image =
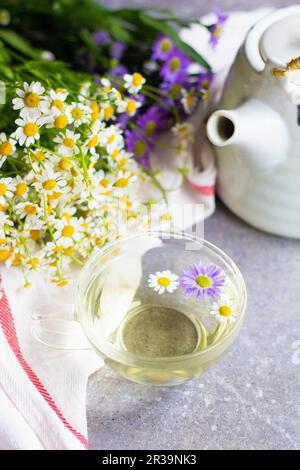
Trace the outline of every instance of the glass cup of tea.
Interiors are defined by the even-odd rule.
[[[221,358],[236,338],[244,319],[247,299],[246,287],[242,275],[233,261],[224,253],[209,242],[186,233],[151,231],[140,233],[112,242],[96,252],[87,262],[80,273],[77,283],[77,293],[73,311],[70,305],[49,306],[34,315],[32,327],[34,336],[43,343],[56,348],[73,349],[93,348],[103,359],[104,363],[126,378],[137,383],[158,386],[168,386],[183,383],[203,373]],[[54,321],[57,329],[52,327]]]

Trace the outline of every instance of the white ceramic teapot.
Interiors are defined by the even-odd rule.
[[[218,191],[221,198],[230,209],[239,216],[256,227],[275,234],[296,238],[300,238],[300,90],[300,80],[297,76],[300,71],[290,70],[300,67],[300,60],[289,61],[300,56],[300,5],[274,11],[258,22],[249,32],[229,73],[221,103],[221,109],[213,113],[208,121],[207,132],[209,139],[215,146],[219,170]]]

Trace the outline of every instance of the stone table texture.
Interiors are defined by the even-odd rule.
[[[218,203],[217,211],[205,224],[205,238],[220,247],[233,258],[240,268],[245,278],[249,297],[246,320],[238,338],[223,360],[201,377],[178,387],[159,389],[134,384],[126,381],[105,367],[91,377],[88,385],[87,410],[89,440],[92,449],[246,449],[300,449],[300,242],[267,235],[252,228],[231,214],[222,204]],[[179,13],[188,16],[198,16],[217,6],[226,9],[243,9],[266,5],[282,6],[294,3],[293,1],[258,1],[232,0],[213,2],[171,0],[131,1],[109,0],[109,6],[129,6],[156,5],[172,7]]]

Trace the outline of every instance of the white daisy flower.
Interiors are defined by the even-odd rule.
[[[139,73],[137,72],[131,75],[129,74],[125,74],[124,77],[125,84],[124,85],[125,88],[128,89],[129,93],[131,93],[135,94],[139,92],[146,81],[145,78]]]
[[[112,125],[100,132],[100,136],[101,142],[103,142],[106,146],[108,153],[110,153],[116,148],[120,148],[124,147],[124,140],[122,134],[122,130],[117,126]]]
[[[64,217],[64,220],[58,220],[56,226],[57,230],[54,234],[54,238],[56,239],[58,245],[63,245],[64,247],[68,247],[73,245],[82,238],[84,229],[82,225],[83,221],[80,217],[80,219],[73,217]]]
[[[65,134],[60,133],[57,137],[54,138],[54,142],[58,144],[57,149],[58,152],[62,155],[70,157],[79,153],[79,148],[76,144],[77,140],[80,138],[80,134],[76,134],[72,131],[67,129]]]
[[[47,111],[48,105],[46,97],[43,94],[45,90],[40,82],[33,82],[30,84],[24,81],[23,85],[23,89],[16,89],[16,93],[19,97],[13,99],[13,109],[20,110],[20,117],[27,117],[31,120],[34,120],[41,116],[41,114]]]
[[[221,298],[214,302],[209,313],[217,318],[220,322],[224,322],[228,321],[231,322],[235,322],[238,315],[237,312],[237,308],[235,302],[226,295],[222,295]]]
[[[25,118],[20,118],[15,121],[19,127],[17,129],[12,135],[18,142],[20,146],[24,145],[28,147],[40,138],[40,128],[45,122],[46,118],[40,118],[36,120],[32,120],[32,119],[27,117]]]
[[[67,91],[63,89],[59,89],[55,90],[51,89],[49,95],[49,105],[51,110],[54,115],[57,115],[62,114],[65,108],[65,101],[68,95]]]
[[[0,211],[0,228],[1,226],[0,235],[0,239],[5,238],[5,234],[9,228],[10,226],[11,228],[14,224],[9,215],[8,215],[4,212]]]
[[[7,177],[9,178],[0,178],[0,204],[5,205],[6,199],[6,198],[11,199],[13,198],[15,189],[15,181],[13,178]]]
[[[100,115],[100,119],[103,120],[103,119],[106,121],[113,119],[115,113],[115,109],[110,103],[106,102],[104,102],[101,106]]]
[[[189,114],[193,111],[196,106],[198,101],[198,97],[191,91],[189,91],[185,89],[183,89],[181,93],[182,93],[182,95],[181,102],[186,113]]]
[[[163,294],[166,290],[169,294],[176,290],[179,285],[178,276],[170,271],[171,270],[166,270],[161,272],[157,272],[154,274],[150,274],[148,280],[149,287],[155,289],[153,290],[159,293],[157,294]]]
[[[112,89],[112,85],[110,81],[106,78],[102,78],[101,81],[101,85],[103,86],[103,90],[106,92],[108,92]]]
[[[129,187],[137,178],[136,174],[129,171],[125,171],[119,170],[118,174],[114,183],[114,190],[117,195],[121,195],[129,191]]]
[[[6,137],[8,136],[4,132],[0,133],[0,168],[8,156],[13,155],[15,151],[15,140],[10,137]]]
[[[29,190],[27,182],[19,175],[18,174],[15,178],[15,195],[19,197],[23,197],[23,198],[27,197],[28,190]]]
[[[55,172],[49,165],[42,174],[35,174],[35,181],[32,186],[37,188],[37,190],[41,191],[47,195],[52,195],[57,192],[63,192],[66,185],[67,185],[67,181],[63,178],[61,172]]]
[[[194,127],[192,124],[185,122],[181,123],[179,123],[172,127],[172,131],[176,138],[179,141],[183,139],[192,140],[194,133]]]
[[[120,113],[126,112],[129,116],[133,116],[135,115],[137,110],[141,105],[141,103],[136,100],[132,99],[128,98],[130,99],[123,100],[119,102],[117,110]]]
[[[70,117],[70,122],[75,126],[79,126],[82,124],[89,122],[90,116],[92,111],[88,108],[82,103],[77,103],[73,102],[68,108],[68,112]]]
[[[31,226],[33,221],[34,222],[35,222],[41,210],[41,208],[36,204],[31,203],[28,201],[17,204],[15,207],[16,214],[22,219],[22,218],[26,218],[26,220],[30,226]],[[31,228],[38,228],[34,226],[30,227]],[[33,225],[40,225],[34,223]]]

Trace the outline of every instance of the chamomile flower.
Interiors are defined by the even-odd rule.
[[[79,153],[79,149],[78,145],[76,145],[77,140],[81,137],[79,133],[75,134],[74,132],[70,130],[66,130],[66,134],[60,133],[58,136],[54,138],[54,142],[58,144],[57,147],[57,151],[62,155],[70,157]]]
[[[79,102],[77,103],[73,102],[68,108],[68,112],[70,117],[70,123],[72,123],[76,127],[88,122],[90,118],[90,111],[84,104]]]
[[[103,142],[106,146],[108,153],[112,152],[115,148],[122,148],[124,145],[124,140],[123,138],[121,129],[117,126],[112,125],[108,127],[101,131],[100,136],[101,142]]]
[[[237,308],[235,302],[226,295],[223,295],[222,297],[215,302],[213,304],[209,313],[214,316],[221,322],[235,322],[237,318],[238,314],[237,313]]]
[[[121,113],[125,112],[131,117],[135,115],[138,109],[142,104],[142,103],[136,100],[129,98],[130,99],[123,100],[119,102],[118,107],[117,109],[119,113]]]
[[[19,127],[17,129],[12,135],[18,142],[21,147],[25,144],[26,148],[27,147],[33,144],[37,140],[39,140],[40,136],[40,126],[43,125],[44,121],[43,119],[32,120],[31,118],[27,117],[25,118],[20,118],[15,121]]]
[[[194,135],[194,127],[192,124],[185,122],[181,123],[179,123],[172,127],[172,131],[176,139],[179,141],[183,139],[188,140],[192,140]]]
[[[131,74],[133,75],[127,74],[124,75],[124,79],[125,83],[124,86],[129,92],[130,93],[136,94],[139,92],[146,81],[145,79],[140,73],[136,72],[137,73]]]
[[[24,202],[23,202],[16,205],[15,208],[16,213],[21,219],[26,218],[26,228],[39,229],[43,224],[44,223],[38,221],[38,216],[41,210],[41,208],[36,204],[34,204],[28,201]]]
[[[101,120],[103,119],[106,121],[108,121],[114,118],[115,110],[114,106],[108,102],[102,104],[100,112],[100,116]]]
[[[0,212],[0,228],[1,226],[0,233],[0,237],[1,241],[4,237],[5,239],[5,233],[11,229],[9,228],[14,226],[13,222],[10,218],[9,215],[1,211]]]
[[[191,114],[191,113],[195,108],[198,102],[198,98],[197,95],[194,94],[193,91],[189,91],[185,89],[182,89],[182,95],[181,102],[183,106],[184,110],[187,114]]]
[[[41,116],[41,114],[47,111],[48,104],[46,98],[43,94],[45,91],[44,87],[42,86],[40,82],[33,82],[30,84],[24,81],[23,85],[23,89],[19,88],[16,89],[16,93],[18,97],[13,99],[13,109],[20,110],[20,116],[27,118],[32,121],[36,119]]]
[[[6,137],[8,136],[3,132],[1,133],[0,134],[0,168],[2,165],[7,157],[13,155],[15,151],[15,140],[10,137]]]
[[[19,197],[20,198],[26,198],[28,194],[28,190],[29,190],[27,182],[19,175],[18,174],[15,178],[15,195]]]
[[[13,178],[9,177],[7,178],[0,178],[0,204],[5,205],[6,201],[6,199],[12,199],[14,194],[15,186],[15,182]]]
[[[35,181],[32,186],[37,188],[37,190],[41,191],[45,194],[49,196],[58,191],[63,192],[66,185],[67,185],[67,181],[63,178],[61,172],[55,172],[52,167],[47,167],[45,171],[41,174],[35,175]]]
[[[166,270],[161,272],[157,272],[154,274],[150,274],[148,279],[148,283],[149,287],[153,289],[161,295],[166,292],[170,293],[174,292],[177,288],[179,284],[177,275],[173,273],[169,270]]]
[[[56,115],[62,114],[64,110],[66,105],[65,104],[66,98],[67,100],[68,93],[66,90],[62,89],[58,89],[56,90],[50,90],[49,97],[49,106],[53,114]]]
[[[57,244],[66,247],[72,246],[76,242],[82,238],[83,234],[82,220],[74,217],[66,217],[62,220],[58,220],[56,224],[57,229],[54,234],[54,237],[57,242]]]
[[[130,186],[137,178],[136,174],[133,173],[129,171],[124,172],[120,170],[114,183],[114,187],[116,194],[120,195],[126,192],[127,192]]]

